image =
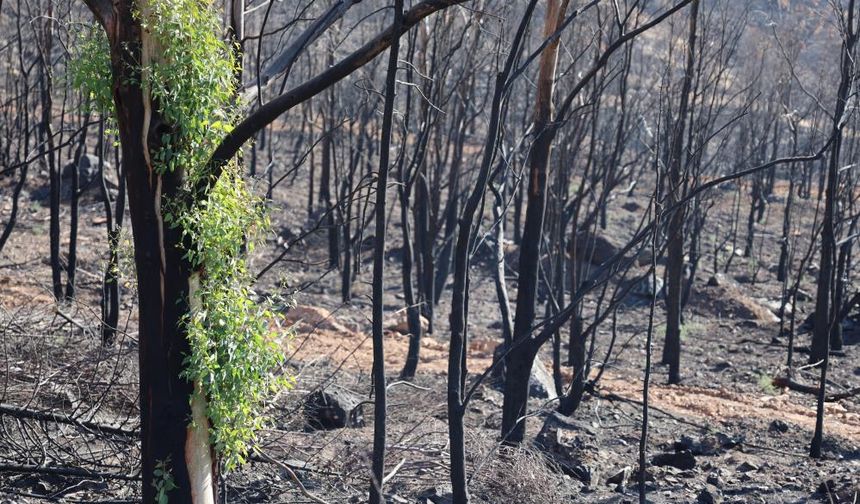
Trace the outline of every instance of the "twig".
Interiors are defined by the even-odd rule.
[[[35,473],[79,477],[93,477],[105,479],[114,479],[130,481],[140,481],[140,476],[111,473],[94,472],[89,470],[72,467],[53,467],[29,465],[5,464],[0,464],[0,473],[4,472],[23,473]]]
[[[673,414],[665,409],[649,404],[648,409],[651,411],[655,411],[680,423],[683,423],[700,429],[707,430],[708,426],[703,424],[697,423],[693,421]],[[616,401],[643,406],[643,401],[627,397],[614,393],[601,394],[597,391],[594,396],[610,401]]]
[[[401,467],[403,466],[406,461],[406,458],[404,458],[383,478],[382,483],[383,485],[387,484],[396,474]]]
[[[814,395],[818,393],[819,388],[816,386],[810,386],[796,382],[786,377],[776,377],[772,379],[772,385],[775,387],[787,388],[792,391],[810,394]],[[824,398],[825,402],[834,402],[852,397],[860,394],[860,387],[855,387],[842,392],[829,394]]]
[[[328,504],[328,502],[309,493],[293,470],[287,465],[273,458],[254,447],[254,452],[265,461],[276,465],[286,472],[290,478],[295,484],[298,489],[303,496],[319,504]]]
[[[387,385],[386,389],[390,389],[398,385],[405,385],[419,390],[426,391],[431,391],[431,388],[427,387],[420,386],[408,381],[396,381]]]
[[[127,437],[138,437],[139,431],[131,431],[116,427],[100,424],[90,421],[82,421],[67,416],[49,412],[33,410],[18,407],[7,404],[0,404],[0,415],[8,415],[17,418],[23,418],[41,421],[46,421],[71,425],[88,430],[95,431]]]
[[[790,456],[803,459],[807,458],[807,454],[795,453],[778,449],[755,444],[749,443],[745,441],[742,446],[759,450],[772,452],[783,455]]]
[[[84,331],[87,331],[87,328],[80,323],[76,321],[70,316],[66,314],[61,310],[57,308],[56,312],[59,316],[67,321],[73,325]]]

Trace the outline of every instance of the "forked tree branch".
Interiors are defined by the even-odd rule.
[[[283,49],[265,68],[260,71],[257,79],[256,86],[252,87],[242,96],[246,103],[250,103],[256,100],[258,96],[274,77],[283,74],[289,74],[291,68],[300,55],[331,26],[338,20],[353,6],[361,2],[363,0],[340,0],[333,5],[288,46]],[[262,43],[262,32],[259,42]]]
[[[468,0],[425,0],[404,13],[402,23],[396,34],[393,25],[333,66],[302,84],[268,102],[251,113],[243,120],[221,141],[208,162],[205,175],[199,179],[192,191],[192,195],[199,196],[206,193],[211,185],[219,178],[225,166],[255,134],[274,121],[282,114],[327,89],[371,61],[390,46],[394,38],[400,36],[423,19],[436,12],[457,4],[464,3]]]
[[[84,0],[84,2],[108,35],[113,32],[112,26],[114,21],[114,14],[112,0]]]

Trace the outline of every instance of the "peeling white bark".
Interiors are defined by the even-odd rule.
[[[191,401],[192,420],[187,429],[185,448],[185,460],[191,485],[192,504],[215,504],[214,464],[209,436],[210,424],[206,411],[207,407],[207,402],[200,383],[196,381],[194,385],[194,391]],[[189,301],[192,314],[200,308],[200,302],[195,293],[199,290],[199,273],[193,273],[189,280]]]
[[[213,474],[213,463],[211,447],[209,441],[209,420],[206,414],[206,400],[199,383],[195,382],[195,391],[191,399],[192,422],[188,425],[185,449],[185,460],[190,480],[192,501],[193,504],[215,504],[215,484]]]

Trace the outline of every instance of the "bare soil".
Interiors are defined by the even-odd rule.
[[[665,386],[665,368],[654,365],[649,398],[651,409],[648,457],[717,436],[730,442],[695,456],[695,468],[649,467],[648,497],[651,502],[695,502],[703,491],[725,502],[803,503],[831,501],[818,489],[826,482],[849,503],[860,486],[860,401],[855,397],[826,405],[824,459],[808,459],[816,403],[811,395],[772,388],[769,381],[785,372],[787,348],[770,307],[782,295],[775,274],[782,204],[775,201],[757,232],[755,255],[749,259],[735,253],[745,233],[717,249],[720,269],[731,256],[727,287],[707,287],[714,251],[712,235],[703,237],[704,254],[685,316],[681,386]],[[136,305],[129,244],[123,247],[123,332],[115,348],[103,349],[98,338],[99,289],[105,258],[106,230],[100,222],[101,203],[84,201],[79,241],[78,296],[75,302],[54,304],[50,291],[46,207],[25,193],[18,227],[0,257],[0,403],[116,426],[133,433],[136,426]],[[340,302],[338,272],[325,274],[325,235],[318,231],[294,246],[285,260],[260,280],[261,293],[284,293],[304,284],[286,318],[296,332],[284,332],[283,344],[290,361],[284,371],[296,377],[296,387],[280,393],[270,408],[271,427],[261,434],[260,449],[293,467],[308,491],[332,503],[362,502],[366,493],[372,431],[371,404],[365,404],[365,427],[312,432],[303,425],[302,398],[321,387],[338,386],[369,400],[371,363],[369,262],[363,262],[351,303]],[[533,442],[555,405],[536,399],[530,404],[527,444],[520,450],[500,449],[498,442],[502,395],[490,385],[480,387],[467,411],[468,466],[474,500],[487,503],[636,502],[635,483],[607,483],[625,468],[637,468],[648,306],[633,302],[617,313],[614,350],[596,387],[570,421],[562,441],[576,460],[554,460]],[[0,502],[41,502],[47,498],[68,502],[127,501],[138,497],[135,438],[97,434],[75,426],[0,415]],[[446,397],[448,291],[436,309],[434,333],[423,338],[418,377],[408,385],[397,379],[409,341],[394,329],[386,332],[386,370],[390,380],[387,487],[391,502],[434,502],[429,496],[448,492]],[[470,305],[469,381],[489,366],[499,336],[497,303],[486,263],[476,262]],[[254,460],[225,478],[228,502],[306,502],[285,473],[275,465]],[[312,228],[300,187],[276,192],[273,214],[276,233]],[[836,392],[856,386],[860,369],[856,339],[848,338],[844,352],[833,356],[827,391]],[[386,318],[395,322],[403,310],[398,259],[386,260]],[[643,211],[624,211],[625,195],[613,203],[607,232],[622,239],[632,233]],[[609,320],[598,329],[591,374],[595,376],[614,334]],[[728,235],[731,193],[716,193],[720,200],[709,219],[722,224],[720,239]],[[13,465],[86,468],[88,476],[15,471]],[[259,270],[280,252],[281,243],[274,236],[252,261]],[[809,226],[814,217],[814,199],[799,203],[796,226]],[[662,339],[662,305],[658,303],[653,356],[659,362]],[[805,298],[796,306],[798,323],[811,312],[813,301]],[[817,372],[807,368],[794,377],[805,384],[816,384]],[[562,462],[587,467],[588,479],[562,469]],[[390,249],[400,246],[398,225],[390,223]],[[814,293],[814,274],[803,281],[802,290]],[[805,252],[807,237],[797,236],[797,256]],[[797,351],[794,366],[806,364],[806,353]],[[795,346],[808,345],[808,336],[798,335]],[[585,312],[593,313],[596,300],[588,299]],[[510,279],[510,295],[516,296],[516,281]],[[631,201],[646,201],[645,193],[632,196]]]

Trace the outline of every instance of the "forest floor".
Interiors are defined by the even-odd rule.
[[[774,387],[771,379],[785,374],[787,344],[773,311],[782,290],[775,273],[782,204],[775,201],[758,231],[752,259],[735,254],[738,245],[712,247],[709,235],[685,316],[681,385],[666,385],[666,368],[653,366],[648,458],[689,448],[693,467],[651,466],[646,477],[650,502],[853,502],[860,488],[860,399],[851,397],[826,404],[824,459],[814,461],[807,456],[815,420],[815,396]],[[123,253],[122,335],[115,346],[103,349],[98,337],[99,290],[105,259],[106,236],[101,203],[88,198],[82,202],[78,266],[77,300],[55,306],[50,291],[47,209],[37,190],[24,196],[19,222],[0,259],[0,403],[32,411],[48,411],[79,421],[79,425],[23,418],[4,410],[0,417],[0,503],[57,500],[66,502],[133,501],[139,493],[136,477],[136,305],[127,230]],[[490,384],[480,386],[467,412],[467,461],[473,500],[486,503],[635,502],[648,303],[633,299],[618,312],[614,327],[610,319],[598,328],[591,377],[595,376],[614,336],[614,349],[594,390],[570,419],[553,416],[554,403],[532,398],[527,421],[527,443],[520,449],[498,448],[502,394]],[[364,261],[349,304],[340,301],[340,274],[325,270],[325,236],[322,230],[298,242],[279,265],[261,279],[260,290],[269,293],[289,292],[302,285],[286,318],[295,324],[295,335],[283,337],[288,373],[296,377],[296,387],[279,394],[270,411],[272,422],[259,441],[262,451],[292,467],[308,491],[330,503],[362,502],[366,494],[372,431],[372,404],[364,404],[364,426],[327,431],[307,429],[301,412],[304,399],[315,390],[338,387],[366,400],[370,398],[370,261]],[[390,379],[386,492],[391,502],[444,502],[448,481],[446,389],[448,290],[435,310],[434,331],[423,339],[418,375],[409,385],[397,380],[409,340],[394,330],[386,332],[386,372]],[[487,368],[499,338],[498,307],[487,263],[476,262],[470,305],[469,382]],[[226,478],[228,503],[307,502],[281,467],[257,458]],[[846,331],[846,349],[832,357],[827,392],[834,393],[857,386],[860,373],[860,332]],[[313,226],[297,196],[302,189],[276,194],[273,216],[276,233],[286,240]],[[397,320],[404,306],[396,249],[400,241],[399,227],[392,221],[389,258],[386,262],[386,320]],[[630,236],[643,210],[622,210],[625,200],[645,202],[648,195],[640,194],[614,201],[607,235]],[[796,369],[807,362],[808,335],[798,335],[794,356],[795,380],[814,386],[818,371]],[[723,236],[731,232],[732,192],[723,192],[711,219],[723,225]],[[273,237],[252,261],[257,271],[278,254],[282,243]],[[659,363],[663,334],[662,303],[657,303],[653,357]],[[720,270],[730,257],[733,262],[717,287],[708,287],[716,247]],[[812,224],[815,198],[798,206],[796,227]],[[815,301],[805,296],[796,306],[798,325],[810,312]],[[23,469],[35,467],[84,467],[85,474]],[[116,426],[117,433],[95,432],[80,421]],[[814,294],[814,274],[800,284],[804,292]],[[809,245],[798,235],[798,256]],[[586,302],[586,314],[594,313],[595,299]],[[540,356],[549,369],[549,347]],[[516,282],[511,278],[508,289],[515,298]]]

